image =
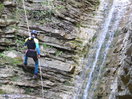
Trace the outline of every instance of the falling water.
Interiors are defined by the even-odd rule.
[[[103,67],[107,56],[108,51],[112,41],[113,41],[113,38],[116,31],[118,27],[122,17],[123,17],[125,10],[126,10],[124,4],[129,0],[114,0],[113,3],[113,4],[107,16],[107,18],[106,18],[104,23],[99,37],[97,43],[95,57],[93,61],[93,64],[91,63],[88,64],[88,66],[86,66],[85,71],[89,71],[90,69],[90,73],[88,75],[87,73],[83,75],[86,75],[85,81],[83,86],[82,89],[83,89],[80,94],[82,94],[80,98],[83,99],[91,99],[91,97],[94,97],[94,92],[89,97],[89,93],[91,86],[91,82],[92,84],[94,74],[98,66],[99,69],[98,74],[97,76],[96,74],[97,79],[93,88],[94,91],[97,87],[98,83],[98,81],[99,81],[102,70]],[[103,56],[103,59],[101,60],[100,61],[100,56]],[[98,65],[98,62],[101,61],[101,64]],[[88,56],[88,63],[90,59]],[[102,52],[103,50],[103,54]]]
[[[121,2],[123,1],[118,1],[117,5],[116,6],[118,5],[117,9],[116,7],[114,11],[115,12],[114,15],[116,14],[117,15],[113,17],[115,17],[113,22],[111,22],[112,25],[110,29],[109,27],[110,32],[106,33],[109,35],[109,38],[105,46],[106,46],[104,53],[104,57],[103,58],[101,66],[100,64],[100,69],[98,74],[96,82],[94,86],[94,89],[95,91],[98,86],[99,80],[101,76],[102,69],[105,64],[105,63],[109,49],[113,40],[114,36],[115,33],[119,26],[119,24],[121,20],[121,19],[123,16],[126,10],[126,3]],[[94,91],[91,96],[94,97]]]
[[[83,98],[83,99],[87,99],[88,95],[88,93],[90,86],[92,78],[92,76],[96,66],[100,52],[100,51],[105,39],[109,26],[112,19],[112,16],[115,8],[116,2],[116,0],[115,0],[112,6],[112,7],[111,11],[110,11],[107,19],[106,19],[102,34],[101,33],[100,38],[98,44],[99,45],[97,50],[96,53],[95,61],[94,62],[90,73],[88,77],[88,79],[89,77],[88,82],[84,91]]]

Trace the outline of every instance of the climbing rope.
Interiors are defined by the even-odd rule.
[[[25,1],[23,0],[23,6],[26,20],[28,30],[29,36],[31,36],[29,26],[28,18],[27,17],[27,13],[25,5]],[[40,77],[42,89],[42,96],[44,99],[44,92],[43,85],[44,87],[43,83],[42,72],[40,61],[40,58],[39,60],[39,65],[40,73]]]
[[[29,26],[28,18],[27,17],[27,13],[25,5],[25,1],[23,0],[23,5],[25,17],[27,25],[28,31],[29,36],[31,36]]]
[[[40,75],[41,82],[42,90],[42,96],[44,99],[44,92],[43,85],[44,87],[43,83],[42,72],[42,71],[40,63],[41,63],[39,58],[39,63]]]

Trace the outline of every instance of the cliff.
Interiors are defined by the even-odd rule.
[[[23,6],[23,0],[2,0],[0,3],[0,52],[1,50],[0,59],[0,69],[1,67],[0,76],[0,90],[1,98],[5,97],[14,98],[18,98],[23,97],[23,99],[27,98],[31,99],[36,98],[38,99],[42,97],[41,90],[42,85],[41,84],[41,80],[36,81],[32,79],[33,73],[33,61],[29,59],[28,69],[26,70],[22,67],[23,49],[24,39],[28,37],[28,27],[29,26],[29,30],[36,30],[40,32],[38,38],[40,42],[41,53],[40,64],[42,67],[42,75],[43,79],[44,97],[51,99],[70,99],[74,93],[74,85],[75,75],[79,73],[83,65],[83,60],[90,46],[94,40],[96,30],[99,26],[95,25],[101,22],[101,20],[96,20],[93,16],[98,13],[95,13],[100,1],[88,0],[83,0],[79,1],[73,0],[50,0],[46,1],[40,0],[26,0]],[[27,27],[27,23],[26,18],[27,15],[28,23]],[[24,5],[27,9],[24,10]],[[26,10],[26,15],[24,14]]]
[[[82,85],[87,83],[90,76],[86,76],[92,72],[93,65],[98,48],[100,44],[98,45],[102,39],[98,40],[101,33],[105,31],[109,33],[111,32],[115,33],[108,50],[107,58],[103,60],[105,56],[105,45],[110,37],[107,37],[111,34],[107,34],[104,40],[104,46],[102,42],[102,44],[99,51],[101,51],[98,55],[99,59],[96,60],[95,70],[91,76],[90,82],[91,81],[89,93],[88,99],[132,99],[132,84],[131,80],[132,76],[131,70],[132,60],[132,35],[131,8],[131,4],[122,6],[127,9],[124,15],[120,12],[116,18],[117,11],[122,7],[116,6],[112,13],[111,9],[112,9],[114,0],[105,0],[100,4],[99,0],[25,0],[25,2],[22,0],[1,0],[0,3],[0,99],[6,98],[13,99],[69,99],[75,99],[76,96],[81,99],[83,94],[86,87]],[[38,38],[40,42],[41,56],[40,60],[39,60],[42,71],[42,74],[39,73],[39,78],[36,80],[32,79],[34,67],[34,62],[30,58],[27,68],[23,68],[23,52],[25,49],[23,45],[25,40],[29,35],[28,26],[30,30],[37,30],[39,33]],[[120,17],[120,13],[122,15],[118,26],[116,32],[113,28],[117,21]],[[86,72],[84,68],[88,68]],[[108,16],[110,19],[106,20]],[[100,30],[104,27],[103,31]],[[82,76],[81,74],[87,74]],[[100,71],[100,67],[102,67]]]

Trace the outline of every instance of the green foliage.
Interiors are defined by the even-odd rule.
[[[4,54],[2,53],[0,53],[0,58],[4,57]]]
[[[48,45],[44,43],[42,44],[45,49],[50,48],[51,48],[53,47]]]
[[[24,40],[17,39],[16,42],[18,44],[21,46],[25,45],[24,44]]]
[[[59,10],[64,8],[64,6],[62,5],[54,5],[54,0],[47,0],[49,1],[45,0],[39,4],[42,4],[40,6],[45,9],[46,7],[46,10],[30,10],[28,14],[29,14],[30,18],[35,21],[39,21],[41,23],[47,22],[51,22],[52,15],[53,15],[56,10]]]
[[[46,18],[50,18],[51,20],[51,16],[53,12],[51,11],[53,10],[45,10],[47,11],[43,10],[35,10],[33,11],[29,11],[29,14],[30,18],[35,20],[36,21],[41,21],[45,22],[42,20],[48,21],[50,20],[46,20]]]
[[[46,50],[47,46],[48,48],[47,44],[44,43],[43,46]]]
[[[15,47],[9,47],[11,46],[7,47],[6,46],[5,51],[10,51],[15,50]]]
[[[25,42],[26,41],[22,38],[20,38],[16,37],[16,39],[15,43],[17,46],[17,50],[21,51],[25,50],[24,44]]]
[[[57,55],[57,57],[63,54],[63,52],[58,50],[57,50],[55,54],[56,57]]]
[[[93,42],[97,39],[97,35],[94,35],[92,39],[92,43]]]
[[[79,23],[76,23],[75,26],[79,28],[83,26]]]
[[[4,6],[1,2],[0,4],[0,15],[1,15],[4,9]]]
[[[54,4],[54,0],[43,0],[43,2],[39,3],[42,9],[46,9],[44,10],[39,9],[41,10],[28,10],[26,9],[27,14],[28,18],[32,19],[32,22],[38,21],[40,24],[44,24],[45,23],[53,21],[51,20],[52,18],[53,13],[57,10],[63,9],[65,7],[62,5],[56,5]],[[24,12],[25,14],[24,9],[22,9],[19,7],[18,9],[17,7],[16,14],[16,19],[19,20],[23,17],[25,17],[24,14]],[[16,1],[18,5],[22,5],[20,4],[22,1],[22,0],[18,0]],[[63,1],[65,0],[60,0]]]
[[[57,5],[55,9],[58,10],[66,8],[62,5],[58,5],[58,7]]]

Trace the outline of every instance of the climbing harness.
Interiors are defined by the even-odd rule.
[[[28,18],[27,17],[27,13],[25,5],[25,1],[23,0],[23,6],[25,14],[26,21],[28,30],[29,36],[31,36],[29,26]],[[41,81],[42,91],[42,95],[43,99],[44,99],[44,92],[43,85],[44,87],[43,83],[42,72],[41,66],[40,62],[41,63],[39,58],[39,63],[40,75]]]

